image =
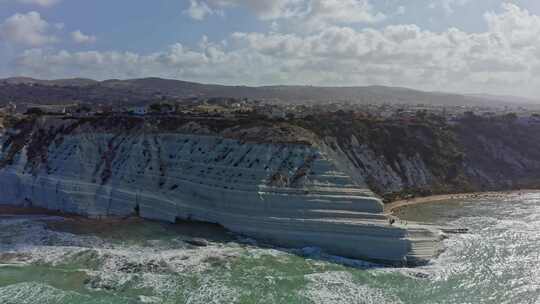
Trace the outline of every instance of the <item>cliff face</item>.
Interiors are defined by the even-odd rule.
[[[412,224],[405,226],[396,223],[392,226],[383,212],[383,204],[366,185],[365,181],[342,152],[317,139],[316,135],[306,129],[284,124],[245,123],[239,126],[232,126],[225,122],[199,122],[157,118],[151,121],[130,117],[76,119],[31,119],[13,124],[0,138],[2,149],[0,157],[0,203],[36,206],[94,217],[139,215],[145,218],[172,221],[186,219],[218,223],[233,231],[285,246],[319,246],[334,254],[380,261],[393,264],[414,264],[423,262],[436,254],[440,234],[437,230]]]
[[[206,119],[193,120],[169,117],[138,118],[126,117],[56,118],[31,118],[2,121],[3,130],[0,136],[0,203],[36,206],[94,217],[139,215],[145,218],[169,221],[188,219],[218,223],[231,230],[284,246],[319,246],[334,254],[398,264],[414,264],[424,262],[437,253],[440,233],[437,229],[413,224],[390,223],[376,194],[389,199],[409,195],[485,190],[500,190],[523,186],[538,186],[540,171],[540,141],[536,140],[540,126],[518,124],[509,120],[466,120],[451,126],[434,120],[403,124],[394,122],[343,118],[337,119],[310,118],[292,123]]]
[[[457,122],[451,125],[437,119],[429,119],[406,122],[366,120],[357,120],[347,116],[334,120],[326,120],[324,124],[316,123],[316,119],[299,122],[303,126],[316,132],[327,144],[347,157],[354,166],[354,170],[364,179],[371,190],[388,200],[392,200],[411,196],[473,191],[506,190],[525,188],[539,188],[540,182],[540,124],[522,123],[507,117],[489,119],[474,117]]]

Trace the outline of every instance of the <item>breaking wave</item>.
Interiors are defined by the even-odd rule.
[[[417,206],[407,211],[412,214],[436,214],[437,218],[426,217],[421,220],[443,222],[449,225],[469,228],[472,233],[452,236],[444,241],[446,250],[430,264],[417,268],[385,268],[375,264],[327,255],[315,247],[293,250],[259,247],[251,240],[212,240],[197,246],[185,241],[191,237],[176,232],[168,225],[153,222],[113,223],[106,229],[94,229],[91,222],[81,229],[77,220],[48,216],[0,216],[0,303],[12,304],[39,303],[312,303],[540,303],[540,196],[531,194],[523,197],[510,197],[502,201],[463,202],[459,204],[437,204]]]

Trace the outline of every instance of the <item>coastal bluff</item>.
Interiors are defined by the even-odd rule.
[[[209,120],[188,120],[168,117],[146,118],[125,116],[115,117],[58,118],[42,116],[24,118],[5,126],[0,135],[0,204],[38,207],[97,218],[111,216],[139,216],[144,218],[174,222],[178,220],[193,220],[217,223],[234,232],[282,246],[293,247],[317,246],[331,254],[374,261],[394,265],[416,265],[425,263],[439,252],[439,242],[443,234],[438,228],[411,223],[405,225],[391,219],[383,213],[383,202],[371,190],[346,153],[307,129],[284,123],[244,123]]]

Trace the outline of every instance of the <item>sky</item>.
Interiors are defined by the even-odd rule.
[[[540,0],[202,0],[0,0],[0,78],[22,76],[46,79],[80,77],[97,79],[155,77],[234,85],[296,85],[351,86],[376,85],[398,86],[431,91],[512,95],[536,98],[540,95]]]

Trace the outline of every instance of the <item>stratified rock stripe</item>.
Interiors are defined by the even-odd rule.
[[[178,219],[198,220],[218,223],[233,231],[281,245],[294,247],[320,246],[330,253],[350,257],[374,260],[392,264],[413,264],[425,262],[437,253],[440,233],[437,229],[415,225],[390,224],[383,212],[383,205],[366,186],[363,180],[347,169],[351,167],[348,158],[324,145],[261,143],[244,143],[238,140],[208,135],[149,133],[116,134],[84,131],[63,136],[47,147],[45,163],[31,165],[27,158],[28,144],[16,155],[11,164],[0,170],[0,203],[31,205],[94,217],[139,215],[145,218],[173,222]],[[5,134],[0,141],[8,139]]]

